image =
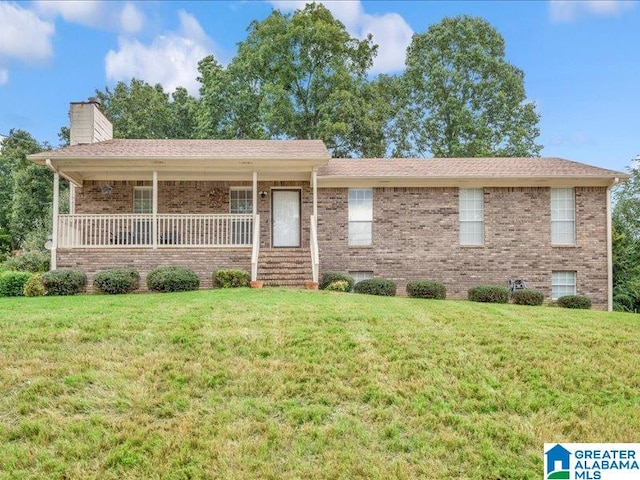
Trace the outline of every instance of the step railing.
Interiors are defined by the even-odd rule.
[[[317,237],[317,228],[316,219],[314,215],[310,215],[310,249],[311,255],[312,277],[312,281],[317,283],[319,276],[319,251]]]
[[[256,281],[257,279],[259,257],[260,243],[260,215],[256,214],[254,217],[254,224],[252,244],[251,271],[251,281]]]

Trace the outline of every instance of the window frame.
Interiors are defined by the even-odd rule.
[[[551,287],[551,299],[554,301],[563,296],[570,295],[577,295],[577,272],[570,270],[559,270],[552,272]],[[562,287],[565,291],[561,294],[557,294],[557,289]],[[563,275],[562,282],[557,281],[560,275]],[[567,287],[572,287],[570,291],[566,292]]]
[[[554,246],[576,246],[576,213],[575,188],[550,188],[550,195],[551,234],[551,244]],[[567,196],[559,197],[560,192],[565,193],[570,192],[570,199]],[[566,208],[568,204],[572,208]],[[572,217],[570,218],[560,218],[562,217]]]
[[[229,214],[253,214],[255,206],[253,204],[253,188],[251,187],[240,186],[236,187],[234,186],[229,188]],[[233,193],[235,192],[245,192],[246,197],[242,199],[236,199],[236,201],[242,200],[245,201],[249,201],[251,206],[251,212],[233,212],[233,202],[234,204]]]
[[[373,188],[349,188],[347,198],[348,202],[348,245],[354,247],[365,247],[373,245],[373,220],[374,216],[373,195]],[[370,215],[370,220],[354,219],[352,221],[352,215],[356,216],[354,211],[358,203],[366,203],[370,202]],[[364,226],[368,225],[368,239],[365,238],[364,241],[354,241],[356,235],[361,236],[366,234],[362,231],[358,232],[355,231],[357,225]],[[358,192],[370,192],[370,198],[366,198],[365,194],[362,198],[358,198]],[[356,198],[352,198],[353,193]],[[352,200],[354,203],[352,206]]]
[[[153,186],[134,186],[133,189],[133,197],[132,195],[133,206],[132,210],[134,214],[153,214]],[[137,211],[137,202],[145,202],[147,201],[149,202],[148,207],[148,211]],[[145,194],[142,199],[137,199],[137,193],[143,193],[148,191],[148,199]]]
[[[477,247],[485,245],[484,218],[484,188],[458,188],[458,197],[459,243],[462,246]],[[465,227],[471,225],[479,225],[479,230],[480,238],[474,237],[473,241],[468,240],[469,233]],[[474,204],[472,209],[467,208],[470,200],[474,202],[479,201],[480,205]],[[469,198],[469,194],[473,192],[475,198]],[[470,213],[472,214],[470,219],[464,218]],[[470,232],[475,236],[478,232]],[[476,218],[479,213],[480,219]]]
[[[374,278],[374,272],[369,270],[367,271],[360,270],[356,271],[348,271],[349,275],[353,277],[354,281],[354,285],[363,280],[372,279]]]

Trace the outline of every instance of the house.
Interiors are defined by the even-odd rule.
[[[433,279],[446,284],[449,298],[465,298],[468,287],[480,284],[506,284],[513,278],[526,279],[528,287],[542,290],[550,298],[576,293],[590,296],[596,308],[611,308],[611,283],[610,188],[627,174],[555,158],[342,159],[332,159],[321,140],[152,140],[112,139],[112,128],[95,101],[71,103],[71,146],[28,156],[30,160],[54,170],[54,226],[51,268],[76,268],[87,272],[90,280],[96,271],[117,266],[135,266],[143,276],[157,265],[180,264],[199,273],[203,286],[211,286],[211,273],[218,268],[242,268],[251,271],[252,278],[283,286],[315,280],[325,271],[348,271],[357,279],[382,276],[397,281],[400,293],[409,279]],[[70,181],[70,213],[59,214],[59,178]]]

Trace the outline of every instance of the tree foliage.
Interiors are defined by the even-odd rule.
[[[445,19],[429,28],[425,33],[415,35],[407,52],[406,69],[402,81],[406,103],[398,114],[399,135],[395,154],[446,157],[519,156],[538,155],[542,147],[534,142],[539,133],[538,125],[539,118],[534,105],[526,101],[523,72],[505,60],[505,39],[484,19],[464,15]]]
[[[195,114],[197,106],[197,100],[190,96],[184,87],[180,87],[172,94],[166,93],[160,84],[152,85],[142,80],[132,79],[129,84],[119,81],[112,90],[106,86],[104,91],[96,90],[96,94],[102,105],[101,109],[113,125],[115,138],[159,139],[166,138],[192,138],[196,137],[195,120]],[[60,133],[62,139],[65,132]]]
[[[640,311],[640,168],[636,166],[630,170],[631,178],[616,189],[615,194],[615,205],[612,217],[613,230],[612,235],[613,287],[614,301],[614,308],[618,310],[631,311]]]
[[[25,247],[25,241],[30,237],[34,237],[34,232],[46,230],[50,224],[50,207],[52,200],[52,173],[44,167],[38,166],[28,161],[26,155],[49,149],[48,145],[40,145],[28,132],[21,130],[11,130],[9,136],[4,139],[0,153],[0,256]],[[42,249],[42,244],[37,246]]]
[[[385,152],[386,147],[378,111],[376,91],[366,79],[377,49],[370,36],[362,40],[352,38],[341,23],[334,18],[329,10],[319,4],[308,4],[305,8],[290,14],[283,14],[277,10],[261,22],[255,21],[250,24],[247,38],[239,44],[238,54],[225,69],[212,57],[207,57],[200,64],[202,108],[198,118],[200,135],[227,138],[275,138],[322,139],[335,156],[375,156]]]

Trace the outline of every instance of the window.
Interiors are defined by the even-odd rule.
[[[349,211],[348,215],[349,227],[349,235],[348,242],[350,246],[372,245],[373,210],[373,189],[349,189],[348,204]]]
[[[576,272],[572,271],[557,271],[552,273],[552,300],[556,300],[561,297],[567,295],[576,295]]]
[[[140,214],[147,214],[152,213],[153,209],[153,200],[152,187],[134,187],[133,194],[133,213]]]
[[[253,191],[249,188],[230,188],[230,214],[253,214]],[[252,220],[245,218],[232,218],[230,226],[231,237],[230,242],[235,245],[251,245],[253,232],[252,227]]]
[[[484,245],[484,224],[483,201],[483,188],[469,189],[461,189],[459,191],[459,215],[460,245]]]
[[[373,272],[371,271],[351,271],[348,273],[352,276],[354,280],[354,284],[356,284],[361,281],[364,280],[372,279],[373,277]]]
[[[230,191],[230,213],[235,214],[249,214],[253,213],[253,196],[252,189],[242,188],[232,188]]]
[[[559,245],[575,245],[575,197],[573,188],[551,188],[551,220],[552,244]]]

